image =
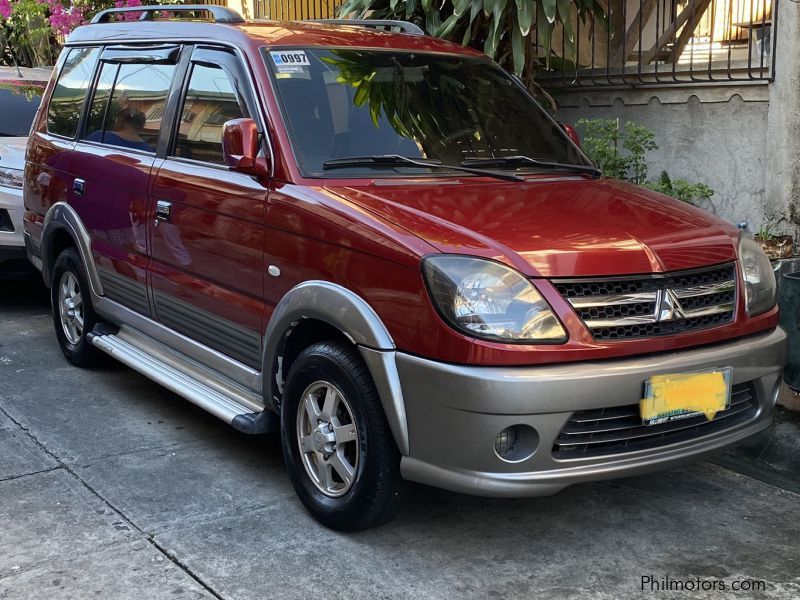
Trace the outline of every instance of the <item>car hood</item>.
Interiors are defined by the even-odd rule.
[[[375,213],[418,236],[441,252],[478,255],[502,260],[530,276],[555,277],[598,276],[660,272],[688,269],[730,261],[736,258],[738,232],[736,228],[709,213],[679,201],[620,181],[569,176],[532,178],[523,183],[489,182],[485,180],[381,180],[362,186],[336,185],[331,179],[326,182],[328,190],[368,211]]]
[[[25,156],[27,137],[0,137],[0,168],[24,169],[25,161]]]

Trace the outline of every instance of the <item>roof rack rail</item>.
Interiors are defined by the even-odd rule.
[[[139,20],[151,20],[155,12],[191,12],[202,11],[210,13],[213,17],[215,23],[241,23],[245,22],[239,13],[229,8],[223,6],[211,5],[188,4],[186,5],[158,5],[131,7],[115,8],[106,9],[96,14],[91,21],[92,24],[103,23],[109,22],[112,16],[116,14],[132,12],[142,14]]]
[[[335,25],[342,25],[368,27],[379,29],[385,29],[390,30],[397,27],[401,32],[413,35],[425,35],[424,31],[414,23],[398,20],[358,19],[315,19],[310,21],[312,22]]]

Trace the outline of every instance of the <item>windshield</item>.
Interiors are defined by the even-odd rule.
[[[0,82],[0,137],[23,137],[29,135],[31,125],[41,101],[41,95],[45,85],[22,80],[6,80]]]
[[[439,173],[444,170],[409,164],[393,164],[387,161],[369,164],[337,165],[335,173],[330,171],[330,160],[352,157],[395,155],[439,161],[444,164],[458,165],[467,160],[522,156],[558,163],[587,165],[586,161],[561,130],[502,69],[485,59],[407,52],[316,48],[301,50],[263,50],[264,58],[272,73],[296,153],[305,174],[332,176],[374,175],[376,169],[399,173]],[[537,170],[537,166],[513,164],[509,168]]]

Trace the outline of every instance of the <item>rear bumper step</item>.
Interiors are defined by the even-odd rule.
[[[137,331],[124,326],[118,331],[105,324],[99,324],[88,336],[89,341],[96,347],[129,367],[230,424],[237,429],[246,433],[256,434],[279,431],[279,416],[264,410],[261,398],[222,376],[204,367],[153,339]]]

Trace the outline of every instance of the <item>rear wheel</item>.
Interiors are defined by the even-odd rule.
[[[352,531],[370,528],[386,522],[393,517],[399,504],[400,480],[398,451],[388,426],[373,382],[357,350],[346,344],[338,342],[321,342],[313,345],[302,352],[294,362],[288,374],[282,408],[282,438],[284,457],[290,478],[302,503],[318,521],[336,530]]]
[[[87,276],[78,252],[73,248],[67,248],[57,258],[54,266],[51,287],[51,299],[54,324],[57,338],[63,354],[74,365],[84,367],[98,364],[102,359],[102,354],[87,340],[87,335],[98,322],[98,318],[92,307]]]

